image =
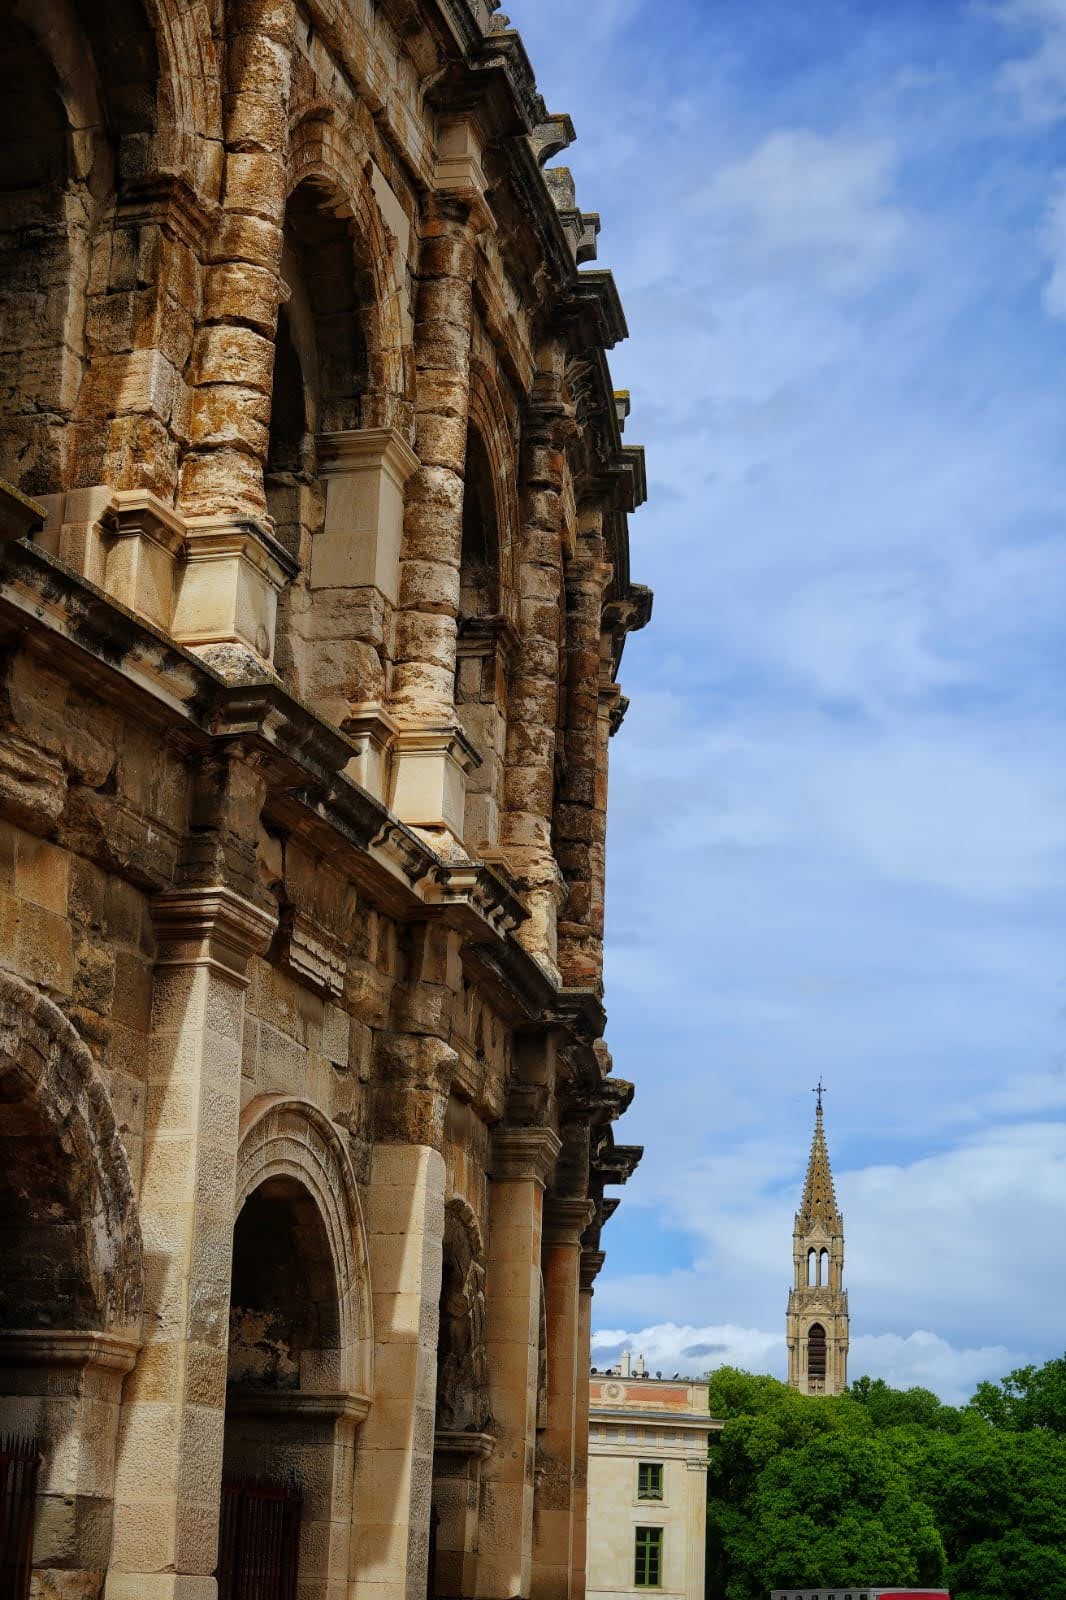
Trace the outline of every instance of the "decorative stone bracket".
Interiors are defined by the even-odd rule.
[[[402,821],[413,827],[450,834],[459,845],[463,842],[467,774],[480,764],[481,758],[460,729],[454,726],[415,726],[399,728],[394,742],[390,807]]]
[[[48,519],[39,542],[124,606],[173,636],[175,641],[200,651],[230,644],[247,650],[265,664],[273,660],[278,594],[298,568],[264,523],[252,517],[185,517],[147,490],[111,490],[101,487],[47,497]]]
[[[317,439],[319,472],[326,484],[325,523],[312,545],[310,581],[311,589],[374,587],[395,607],[398,597],[405,486],[420,464],[416,455],[400,434],[391,429],[365,429],[321,435]]]

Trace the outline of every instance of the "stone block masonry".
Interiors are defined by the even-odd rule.
[[[643,452],[622,440],[627,403],[612,392],[606,353],[627,331],[610,273],[592,267],[599,219],[579,212],[568,172],[544,167],[575,135],[538,93],[522,42],[489,0],[126,0],[107,6],[0,0],[0,40],[10,84],[0,128],[0,1430],[33,1435],[42,1449],[31,1594],[64,1600],[217,1600],[222,1482],[250,1475],[300,1486],[299,1600],[584,1600],[590,1303],[605,1220],[641,1152],[613,1138],[634,1091],[609,1070],[602,977],[608,739],[620,723],[618,673],[626,636],[649,620],[650,594],[630,581],[628,518],[644,498]]]

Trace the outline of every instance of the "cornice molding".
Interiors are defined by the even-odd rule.
[[[224,886],[205,888],[175,889],[156,895],[151,903],[151,913],[159,950],[156,967],[209,967],[242,987],[248,982],[247,963],[251,956],[266,952],[277,925],[278,918]]]
[[[543,1187],[551,1180],[562,1146],[559,1137],[552,1129],[545,1127],[515,1127],[503,1125],[492,1132],[490,1155],[490,1172],[494,1181],[533,1181]]]

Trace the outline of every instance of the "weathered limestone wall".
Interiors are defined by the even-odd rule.
[[[633,1089],[611,1075],[601,1000],[607,738],[619,720],[616,677],[626,634],[648,619],[649,596],[629,581],[627,515],[644,497],[642,452],[625,444],[604,354],[626,331],[610,274],[591,269],[597,222],[578,210],[568,173],[543,168],[574,136],[538,95],[521,42],[487,0],[114,1],[0,0],[0,36],[13,85],[0,114],[0,1262],[0,1426],[38,1438],[42,1456],[32,1594],[54,1600],[213,1600],[226,1579],[228,1508],[249,1474],[300,1486],[300,1600],[580,1600],[584,1556],[584,1379],[606,1186],[626,1181],[641,1152],[613,1141]]]

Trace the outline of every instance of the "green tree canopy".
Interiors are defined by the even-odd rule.
[[[765,1600],[772,1587],[881,1584],[949,1587],[955,1600],[1066,1600],[1066,1406],[1066,1359],[1014,1372],[1000,1384],[982,1384],[968,1407],[949,1407],[926,1389],[895,1390],[881,1380],[861,1378],[840,1398],[807,1397],[768,1377],[722,1368],[710,1378],[710,1411],[726,1424],[712,1441],[708,1519],[708,1600]]]

